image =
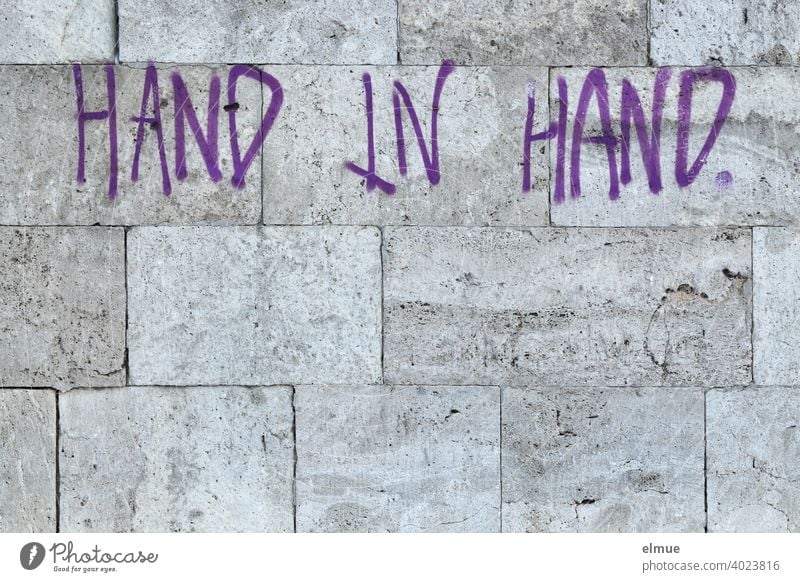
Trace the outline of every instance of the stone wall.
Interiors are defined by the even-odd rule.
[[[53,0],[8,5],[0,24],[0,531],[250,531],[647,532],[800,531],[800,274],[800,69],[800,9],[790,1],[579,0],[515,1],[328,0],[280,2]]]

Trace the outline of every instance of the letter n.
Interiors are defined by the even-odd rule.
[[[177,70],[171,74],[174,97],[175,153],[176,177],[181,181],[188,176],[186,161],[186,139],[185,135],[187,122],[196,141],[210,177],[215,182],[219,182],[222,178],[218,160],[218,138],[220,87],[220,78],[213,72],[210,81],[206,133],[204,134],[199,122],[186,86]]]

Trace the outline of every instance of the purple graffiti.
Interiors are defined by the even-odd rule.
[[[283,89],[277,78],[257,68],[244,65],[236,65],[231,68],[228,79],[227,95],[229,104],[236,104],[236,89],[239,78],[243,76],[260,82],[269,88],[271,93],[269,105],[258,130],[242,159],[240,152],[236,119],[238,107],[228,107],[230,138],[230,144],[233,161],[233,168],[232,185],[238,189],[243,189],[245,185],[245,176],[248,169],[261,148],[279,113],[283,102]]]
[[[376,172],[374,128],[373,96],[371,78],[368,73],[364,73],[362,77],[365,92],[367,125],[367,149],[368,157],[367,170],[350,161],[345,162],[345,167],[365,179],[366,188],[369,193],[377,187],[387,195],[395,194],[396,186],[392,183],[379,177]]]
[[[556,204],[564,201],[564,181],[566,150],[566,138],[568,95],[568,87],[566,81],[563,77],[558,77],[557,81],[559,110],[558,121],[551,121],[546,131],[535,134],[531,134],[534,122],[535,106],[535,88],[530,81],[527,88],[528,96],[528,107],[526,118],[523,148],[523,192],[529,192],[531,187],[530,180],[531,146],[534,141],[556,139],[556,161],[553,199]]]
[[[116,89],[114,67],[110,65],[105,66],[107,98],[108,109],[100,111],[86,112],[85,107],[81,65],[76,63],[73,67],[73,76],[76,89],[78,136],[78,147],[77,180],[79,184],[85,183],[85,123],[90,120],[108,120],[109,130],[109,171],[108,198],[114,200],[118,193],[118,157],[116,111]]]
[[[661,128],[667,89],[671,76],[670,69],[662,68],[657,71],[653,91],[651,118],[649,130],[642,104],[636,89],[628,79],[622,80],[620,111],[620,136],[614,134],[607,84],[604,72],[597,68],[591,70],[584,81],[575,111],[570,152],[570,194],[573,199],[581,196],[581,153],[584,143],[604,146],[608,167],[609,185],[608,196],[610,200],[618,200],[621,186],[632,182],[631,161],[632,129],[636,134],[650,192],[657,195],[663,188],[661,169]],[[678,97],[678,124],[676,146],[675,177],[677,185],[682,188],[692,184],[705,164],[731,109],[736,90],[735,80],[731,72],[716,68],[687,69],[680,75],[680,89]],[[568,86],[564,77],[557,77],[558,100],[558,121],[551,121],[547,131],[533,134],[535,110],[535,93],[533,83],[527,84],[528,104],[524,131],[522,192],[529,192],[531,188],[531,146],[534,141],[556,139],[556,150],[552,201],[557,205],[565,201],[565,179],[566,139],[568,107]],[[688,148],[691,126],[691,111],[694,85],[700,82],[717,82],[722,84],[722,96],[710,130],[698,155],[688,169]],[[584,130],[592,97],[596,101],[600,130],[589,134]],[[717,175],[715,183],[719,189],[726,189],[734,182],[730,171],[724,170]],[[616,160],[617,146],[620,150],[619,173]]]
[[[652,119],[651,120],[652,132],[648,140],[648,135],[644,112],[636,89],[628,79],[623,79],[622,85],[621,122],[621,163],[620,180],[623,185],[629,184],[632,180],[630,164],[631,124],[633,120],[648,181],[648,185],[651,193],[657,194],[662,190],[660,152],[660,142],[662,119],[667,86],[671,78],[671,71],[667,68],[660,68],[657,73],[653,91]]]
[[[204,161],[209,175],[213,182],[219,182],[222,178],[222,173],[219,167],[218,150],[218,132],[220,89],[220,80],[218,76],[212,73],[209,87],[209,97],[207,117],[207,129],[205,135],[199,122],[187,89],[178,71],[171,74],[174,98],[175,152],[175,172],[178,180],[184,180],[188,175],[186,160],[186,153],[185,134],[187,121]]]
[[[720,190],[726,190],[732,185],[733,181],[733,177],[729,171],[725,170],[720,172],[716,175],[714,180],[716,187]]]
[[[429,181],[433,185],[438,184],[440,179],[438,147],[438,117],[441,94],[447,77],[456,69],[452,61],[447,60],[441,64],[436,79],[432,104],[431,121],[431,151],[429,155],[423,133],[409,93],[400,81],[395,81],[393,99],[398,152],[398,161],[400,174],[405,176],[407,172],[407,167],[405,151],[405,142],[402,128],[401,109],[398,95],[402,98],[404,105],[412,124]]]
[[[678,108],[678,120],[676,154],[675,176],[677,184],[682,188],[691,185],[697,177],[718,137],[730,111],[736,92],[736,83],[732,74],[722,69],[710,67],[706,68],[685,70],[681,75]],[[688,147],[691,128],[691,116],[693,89],[696,82],[718,82],[722,84],[723,91],[713,124],[701,149],[691,167],[687,170]]]
[[[570,173],[570,189],[572,198],[577,198],[581,196],[580,165],[581,144],[586,143],[604,145],[608,161],[609,175],[609,199],[616,200],[619,196],[619,184],[617,172],[615,149],[617,144],[617,139],[611,128],[611,120],[607,86],[605,76],[601,69],[594,69],[587,75],[580,94],[573,126]],[[596,96],[601,128],[601,136],[584,136],[584,127],[592,94]]]
[[[661,156],[662,124],[668,87],[672,77],[670,69],[661,67],[655,74],[650,111],[646,111],[636,87],[626,78],[621,79],[618,129],[613,118],[606,72],[596,67],[587,73],[576,101],[569,143],[569,89],[565,77],[555,78],[557,119],[549,120],[545,131],[534,132],[537,90],[533,82],[527,83],[527,106],[522,147],[522,192],[531,192],[534,143],[555,141],[552,200],[556,204],[565,202],[567,153],[569,148],[569,189],[571,199],[582,196],[581,158],[587,145],[601,146],[609,176],[608,199],[618,200],[621,188],[633,182],[633,145],[636,141],[650,192],[657,195],[664,189]],[[690,186],[703,169],[729,115],[737,91],[733,74],[722,69],[706,67],[686,70],[680,74],[677,96],[677,128],[674,175],[678,188]],[[231,183],[236,190],[244,188],[247,171],[254,163],[283,106],[283,89],[277,78],[255,67],[237,64],[229,69],[226,94],[232,170]],[[170,76],[174,101],[173,118],[175,138],[174,171],[178,181],[188,178],[187,139],[194,139],[211,181],[222,181],[219,144],[221,78],[215,73],[210,74],[205,123],[201,122],[181,73],[174,71]],[[437,70],[431,106],[429,136],[424,135],[421,113],[401,80],[392,81],[391,96],[399,176],[407,176],[409,141],[416,141],[428,181],[433,187],[442,181],[438,130],[442,96],[447,79],[455,70],[455,63],[446,59]],[[87,112],[82,65],[75,63],[72,68],[76,94],[78,151],[76,180],[80,184],[86,183],[86,123],[99,120],[108,124],[109,156],[108,199],[118,197],[119,173],[115,70],[112,65],[104,66],[107,108]],[[154,134],[160,165],[163,194],[172,194],[158,72],[153,62],[145,68],[139,113],[129,119],[136,124],[130,181],[139,180],[141,156],[149,132]],[[395,194],[397,186],[377,173],[374,96],[371,75],[365,72],[362,77],[365,99],[367,135],[367,162],[365,167],[346,160],[344,167],[362,178],[368,192],[378,189],[388,195]],[[242,79],[250,79],[269,89],[270,97],[253,139],[242,149],[237,123],[237,89]],[[723,91],[710,128],[695,159],[689,160],[695,86],[702,83],[718,83]],[[714,176],[715,187],[724,191],[734,184],[731,172],[725,169]],[[599,121],[597,129],[586,127],[590,117]],[[406,138],[409,125],[414,135]]]
[[[558,123],[551,121],[547,131],[532,134],[535,115],[535,86],[532,81],[528,83],[527,92],[527,109],[523,147],[523,182],[522,191],[526,193],[531,191],[531,150],[533,142],[543,140],[550,140],[556,135],[558,128]]]
[[[131,181],[135,183],[138,179],[140,156],[145,134],[145,124],[149,124],[156,134],[162,177],[163,194],[167,196],[171,195],[171,186],[166,157],[166,153],[160,109],[160,100],[157,71],[154,64],[150,63],[146,70],[140,112],[139,117],[131,117],[131,121],[136,122],[137,126],[134,155],[131,173]],[[153,105],[153,117],[147,117],[148,102],[152,98]]]
[[[429,182],[433,185],[437,185],[441,177],[439,161],[438,134],[438,118],[441,96],[446,79],[455,69],[455,64],[449,60],[444,60],[438,70],[431,109],[431,122],[430,149],[428,149],[420,121],[408,91],[400,81],[394,81],[392,97],[399,172],[401,176],[406,176],[408,168],[406,150],[406,143],[402,120],[402,112],[404,108],[412,125]],[[374,120],[373,97],[371,78],[367,72],[362,77],[365,92],[367,125],[367,169],[347,160],[344,165],[347,169],[364,178],[367,191],[373,191],[376,187],[388,195],[395,194],[396,185],[379,177],[376,170],[374,134]]]
[[[283,98],[281,85],[276,78],[256,68],[240,65],[230,68],[228,80],[227,95],[231,103],[223,108],[229,113],[230,144],[233,166],[232,185],[238,189],[244,188],[246,174],[260,150],[281,109]],[[175,175],[178,180],[184,180],[188,175],[186,156],[186,131],[187,125],[197,144],[210,178],[217,183],[223,178],[219,163],[219,130],[220,78],[215,74],[211,74],[205,133],[202,128],[185,83],[178,71],[171,74],[175,104],[173,118],[175,130]],[[110,152],[108,198],[115,199],[118,194],[118,143],[116,113],[116,90],[114,65],[105,66],[108,110],[86,111],[82,65],[75,63],[73,67],[77,107],[78,145],[77,182],[83,184],[86,179],[86,145],[85,126],[87,121],[107,120],[109,127],[109,140]],[[151,63],[146,67],[139,114],[130,118],[137,126],[135,134],[133,159],[131,169],[131,181],[135,183],[139,178],[141,155],[146,139],[146,129],[149,125],[156,137],[162,178],[163,193],[168,197],[172,192],[165,140],[158,75],[155,65]],[[241,77],[247,77],[267,86],[271,91],[270,101],[259,128],[243,157],[240,152],[236,118],[236,113],[239,108],[236,102],[236,88]]]

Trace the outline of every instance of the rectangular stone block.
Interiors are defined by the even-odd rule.
[[[60,397],[61,532],[285,532],[293,530],[293,423],[291,387],[194,387],[190,388],[128,387],[122,389],[73,391]]]
[[[69,63],[74,61],[93,62],[113,62],[115,49],[115,0],[51,0],[47,1],[3,2],[3,16],[0,20],[0,35],[3,39],[0,49],[0,63]]]
[[[384,374],[386,383],[413,384],[424,380],[436,384],[635,385],[691,385],[748,384],[751,378],[750,317],[750,234],[747,230],[581,229],[517,229],[408,228],[386,228],[384,243]]]
[[[232,184],[234,157],[228,116],[235,115],[238,155],[243,160],[261,121],[262,86],[259,80],[244,76],[228,76],[232,69],[201,67],[159,68],[149,79],[157,82],[160,123],[143,122],[139,140],[139,123],[131,118],[156,119],[153,84],[146,84],[147,73],[143,68],[82,66],[78,84],[74,67],[27,67],[1,66],[0,79],[7,91],[0,91],[0,108],[6,113],[0,136],[0,222],[7,224],[53,224],[60,225],[194,223],[229,224],[258,222],[261,210],[260,155],[254,156],[241,188]],[[193,118],[202,141],[209,140],[206,155],[214,168],[212,151],[217,148],[217,172],[213,181],[195,135]],[[79,85],[82,89],[84,115],[110,111],[109,94],[114,105],[110,119],[84,119],[78,117]],[[189,100],[180,91],[177,100],[171,75],[178,74]],[[84,135],[83,182],[79,182],[81,126]],[[236,102],[228,103],[228,80],[234,81]],[[219,77],[219,89],[210,100],[213,75]],[[217,125],[208,123],[210,101],[216,113]],[[116,195],[111,180],[116,166]],[[209,127],[219,134],[215,144]],[[187,174],[181,179],[177,176],[182,166]],[[163,152],[159,144],[159,134],[163,135]],[[116,135],[116,147],[112,147],[111,135]],[[178,140],[183,144],[183,154],[179,151]]]
[[[454,387],[406,386],[301,386],[296,389],[297,439],[297,529],[302,532],[496,532],[500,530],[500,396],[498,388],[470,386]]]
[[[604,388],[545,390],[532,388],[503,388],[503,531],[515,532],[702,532],[705,524],[704,497],[704,406],[702,390],[651,388]]]
[[[397,57],[397,43],[396,0],[321,0],[314,2],[295,0],[280,2],[242,2],[179,0],[167,3],[157,0],[119,0],[120,59],[124,62],[142,62],[150,60],[165,62],[214,63],[256,62],[341,64],[354,63],[395,64]]]
[[[48,390],[0,390],[0,485],[0,533],[56,532],[56,416],[55,393]]]
[[[712,390],[707,393],[708,532],[800,532],[800,501],[798,497],[800,442],[798,427],[800,423],[800,395],[795,387],[767,387],[739,390]]]
[[[381,284],[380,231],[366,227],[228,227],[146,227],[130,230],[128,248],[129,327],[128,332],[131,383],[144,385],[161,384],[265,384],[379,382],[381,378]]]
[[[1,227],[0,233],[0,386],[53,387],[120,385],[126,383],[124,366],[126,314],[124,231],[116,228],[25,228]]]
[[[796,31],[800,25],[800,6],[792,0],[778,0],[770,2],[755,0],[738,0],[734,2],[695,2],[684,0],[650,0],[651,37],[650,54],[655,64],[694,65],[709,64],[719,66],[742,65],[790,65],[800,63],[800,42],[797,38]]]
[[[787,225],[800,223],[800,207],[796,202],[796,185],[800,159],[800,112],[795,91],[800,81],[800,69],[738,67],[726,70],[694,69],[602,69],[608,93],[609,122],[604,133],[596,90],[590,93],[582,139],[614,139],[612,172],[606,146],[595,143],[580,144],[579,168],[572,161],[576,154],[575,118],[582,87],[603,87],[603,78],[589,76],[589,69],[554,69],[550,82],[551,111],[558,112],[560,77],[566,81],[568,107],[563,166],[563,203],[558,203],[558,146],[551,142],[551,214],[554,225],[637,226]],[[659,74],[665,85],[663,112],[658,149],[653,148],[653,111],[654,89]],[[642,104],[641,117],[625,115],[629,128],[627,137],[623,132],[623,81],[631,83],[625,101],[634,106],[633,90]],[[623,162],[626,143],[629,154],[630,182],[624,184]],[[724,82],[728,84],[731,111],[726,115],[722,111]],[[618,200],[612,198],[612,175],[620,180]],[[580,198],[573,195],[577,167],[580,175]],[[656,187],[654,170],[660,169],[661,190]],[[700,151],[708,138],[713,144],[707,151]],[[702,75],[717,75],[715,81]]]
[[[647,0],[624,0],[611,4],[594,0],[554,0],[544,3],[468,0],[442,3],[423,0],[399,0],[400,57],[403,64],[434,64],[444,58],[451,58],[461,64],[480,65],[493,64],[544,65],[584,65],[598,63],[608,65],[644,65],[647,61],[648,32],[647,27]]]
[[[281,80],[286,98],[264,150],[264,222],[280,224],[316,224],[547,225],[548,160],[546,143],[535,143],[530,156],[530,192],[522,192],[523,146],[529,90],[539,95],[533,132],[544,131],[547,126],[547,70],[526,67],[462,68],[442,72],[436,67],[269,67],[269,71]],[[389,184],[374,184],[345,165],[350,161],[365,171],[369,170],[368,118],[364,101],[370,94],[373,119],[375,174]],[[408,92],[430,162],[426,165],[406,104],[393,87],[398,80]],[[395,119],[400,114],[407,173],[402,176]],[[437,119],[438,175],[434,171],[432,120]],[[432,112],[437,78],[443,79],[438,107]],[[371,91],[365,90],[361,74],[368,74]]]
[[[800,322],[798,318],[798,303],[800,299],[800,231],[784,228],[756,228],[753,232],[754,289],[753,294],[753,324],[754,377],[756,383],[763,385],[800,385]]]

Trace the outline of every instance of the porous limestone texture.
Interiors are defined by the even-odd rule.
[[[56,532],[56,400],[54,391],[44,390],[0,389],[0,533]]]
[[[174,0],[166,3],[161,0],[119,0],[120,58],[123,62],[148,61],[195,63],[220,63],[245,62],[345,64],[354,63],[395,64],[397,59],[397,9],[395,0],[345,0],[234,2],[223,0]]]
[[[386,383],[491,384],[620,386],[748,384],[751,376],[750,319],[751,236],[748,230],[687,229],[554,229],[386,228],[384,234],[384,371]]]
[[[432,2],[425,0],[399,0],[400,56],[403,64],[433,64],[442,58],[452,58],[462,64],[579,65],[645,65],[647,57],[647,0],[622,0],[612,3],[601,0],[547,0],[543,2],[522,2],[471,0]]]
[[[131,384],[231,384],[262,385],[302,383],[373,383],[381,381],[381,233],[372,227],[144,227],[131,230],[128,243],[129,345]]]
[[[124,231],[118,228],[36,228],[0,227],[0,386],[23,387],[53,387],[64,389],[74,386],[112,386],[125,384],[126,379],[124,364],[125,352],[126,305]]]
[[[542,390],[533,387],[503,388],[503,531],[519,532],[702,532],[704,527],[704,407],[702,390],[665,388],[606,388]]]
[[[800,532],[800,501],[797,496],[800,471],[797,461],[800,454],[800,396],[796,388],[773,386],[734,390],[712,390],[707,394],[708,500],[708,531],[714,532]]]
[[[650,0],[651,43],[650,54],[655,64],[703,65],[708,64],[719,66],[746,65],[790,65],[800,63],[800,44],[796,32],[800,23],[800,5],[794,0],[749,0],[698,2],[683,0]]]
[[[797,314],[800,303],[800,274],[797,269],[800,264],[800,231],[786,228],[755,228],[753,234],[754,287],[753,294],[754,325],[753,331],[754,373],[755,382],[760,385],[800,385],[800,346],[797,340],[800,335],[800,319]]]
[[[102,390],[75,390],[60,397],[61,532],[182,532],[293,531],[293,449],[291,387],[194,387],[190,388],[128,387]]]
[[[11,1],[3,2],[0,18],[0,63],[32,64],[37,63],[67,63],[75,61],[90,62],[113,62],[115,51],[115,0],[28,0],[20,2]]]
[[[297,531],[450,532],[496,532],[500,530],[500,393],[497,387],[461,386],[300,386],[296,388],[297,436]]]

